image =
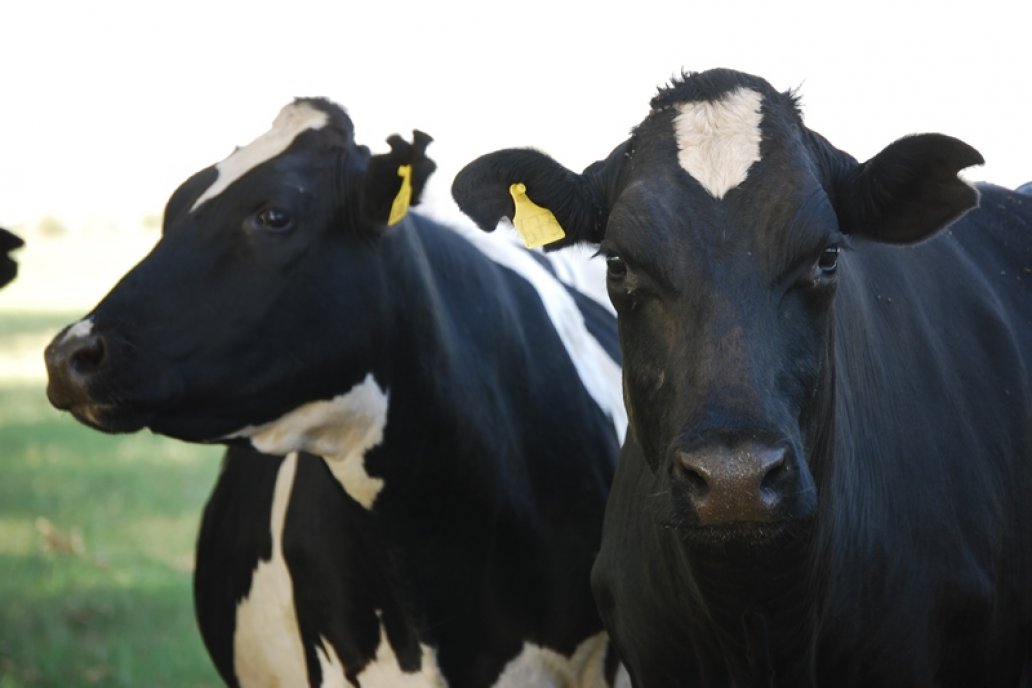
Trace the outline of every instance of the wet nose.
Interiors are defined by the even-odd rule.
[[[720,444],[710,445],[691,450],[676,452],[675,475],[682,479],[700,526],[728,525],[738,523],[763,523],[778,520],[782,507],[793,490],[789,451],[784,447],[748,442],[730,446]]]
[[[59,407],[64,407],[83,396],[88,382],[104,365],[107,359],[108,348],[103,337],[95,332],[76,332],[74,326],[66,332],[59,335],[44,351],[44,357],[48,373],[48,395],[53,403]]]

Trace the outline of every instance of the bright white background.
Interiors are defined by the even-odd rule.
[[[604,155],[645,115],[655,89],[680,71],[725,66],[760,74],[781,90],[800,87],[807,124],[862,160],[902,134],[938,130],[964,139],[981,150],[988,162],[965,176],[1012,186],[1032,180],[1032,47],[1028,2],[925,0],[706,2],[639,0],[624,2],[352,1],[227,2],[191,0],[163,3],[120,0],[4,2],[0,21],[0,223],[28,238],[19,279],[0,294],[0,310],[27,307],[84,307],[94,302],[157,239],[155,225],[167,196],[189,175],[265,132],[279,109],[297,95],[325,95],[349,109],[360,142],[382,152],[386,135],[421,128],[436,138],[430,150],[439,165],[426,202],[431,211],[454,216],[447,188],[455,172],[475,155],[506,146],[535,146],[576,170]],[[40,229],[48,217],[65,228],[61,242]]]

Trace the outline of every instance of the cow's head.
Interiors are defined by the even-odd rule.
[[[47,348],[48,395],[54,406],[71,411],[81,422],[105,431],[133,431],[143,427],[187,440],[211,440],[273,418],[310,400],[330,398],[347,379],[357,383],[370,369],[340,370],[347,361],[368,362],[383,340],[379,295],[390,288],[377,268],[377,245],[410,201],[415,204],[434,165],[424,154],[430,138],[416,131],[413,144],[391,136],[389,154],[374,155],[354,141],[352,122],[341,108],[323,99],[299,99],[282,110],[269,132],[183,183],[167,203],[162,236],[150,254],[126,275],[87,317],[63,330]],[[353,322],[324,314],[355,313]]]
[[[18,268],[17,263],[9,254],[15,250],[23,246],[24,242],[17,236],[7,230],[0,228],[0,287],[2,287],[10,282],[16,277]]]
[[[502,216],[513,217],[510,185],[522,183],[530,200],[552,212],[566,233],[563,242],[597,243],[608,264],[608,293],[618,313],[630,442],[639,446],[660,487],[654,494],[668,501],[664,513],[693,541],[766,539],[812,520],[816,508],[815,465],[831,430],[830,398],[835,379],[830,354],[836,287],[850,272],[850,243],[864,241],[904,244],[921,241],[977,203],[977,192],[956,177],[959,170],[983,160],[968,144],[939,134],[902,138],[862,165],[804,127],[794,95],[779,93],[761,79],[723,69],[687,76],[660,90],[646,119],[607,157],[577,174],[533,150],[504,150],[481,157],[459,173],[452,188],[457,202],[483,229],[492,230]]]

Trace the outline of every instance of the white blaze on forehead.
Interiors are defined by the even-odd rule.
[[[380,388],[370,372],[364,380],[349,391],[332,399],[306,403],[274,421],[258,426],[249,426],[226,437],[246,437],[257,450],[270,454],[286,454],[291,452],[302,451],[323,457],[334,476],[347,492],[366,509],[370,509],[384,484],[382,479],[370,476],[364,468],[365,453],[382,442],[386,425],[389,399],[386,391]]]
[[[216,165],[217,177],[214,183],[197,199],[192,207],[191,212],[208,200],[215,197],[252,169],[284,152],[298,135],[308,130],[320,129],[328,123],[329,117],[327,113],[306,102],[297,102],[284,107],[276,118],[271,129],[246,146],[239,149]]]
[[[277,685],[307,685],[308,680],[305,655],[295,609],[292,580],[283,555],[282,540],[287,508],[296,473],[298,456],[293,452],[284,459],[278,471],[274,489],[270,523],[272,539],[271,559],[259,562],[253,573],[251,587],[246,597],[238,603],[233,644],[234,670],[242,687]]]
[[[674,124],[679,164],[713,196],[718,199],[746,180],[750,166],[760,160],[762,95],[752,89],[740,88],[715,101],[700,101],[679,103],[675,106],[679,113],[674,120]]]

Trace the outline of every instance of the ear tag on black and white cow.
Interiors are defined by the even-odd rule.
[[[398,176],[402,178],[401,186],[392,203],[388,221],[388,226],[394,226],[404,218],[408,211],[411,201],[413,188],[411,180],[412,172],[412,166],[407,164],[399,166],[398,171]]]
[[[529,199],[526,193],[526,186],[521,183],[515,183],[510,186],[509,190],[514,202],[515,210],[512,222],[523,241],[528,248],[536,248],[564,239],[565,233],[552,212],[546,208],[539,206]]]

